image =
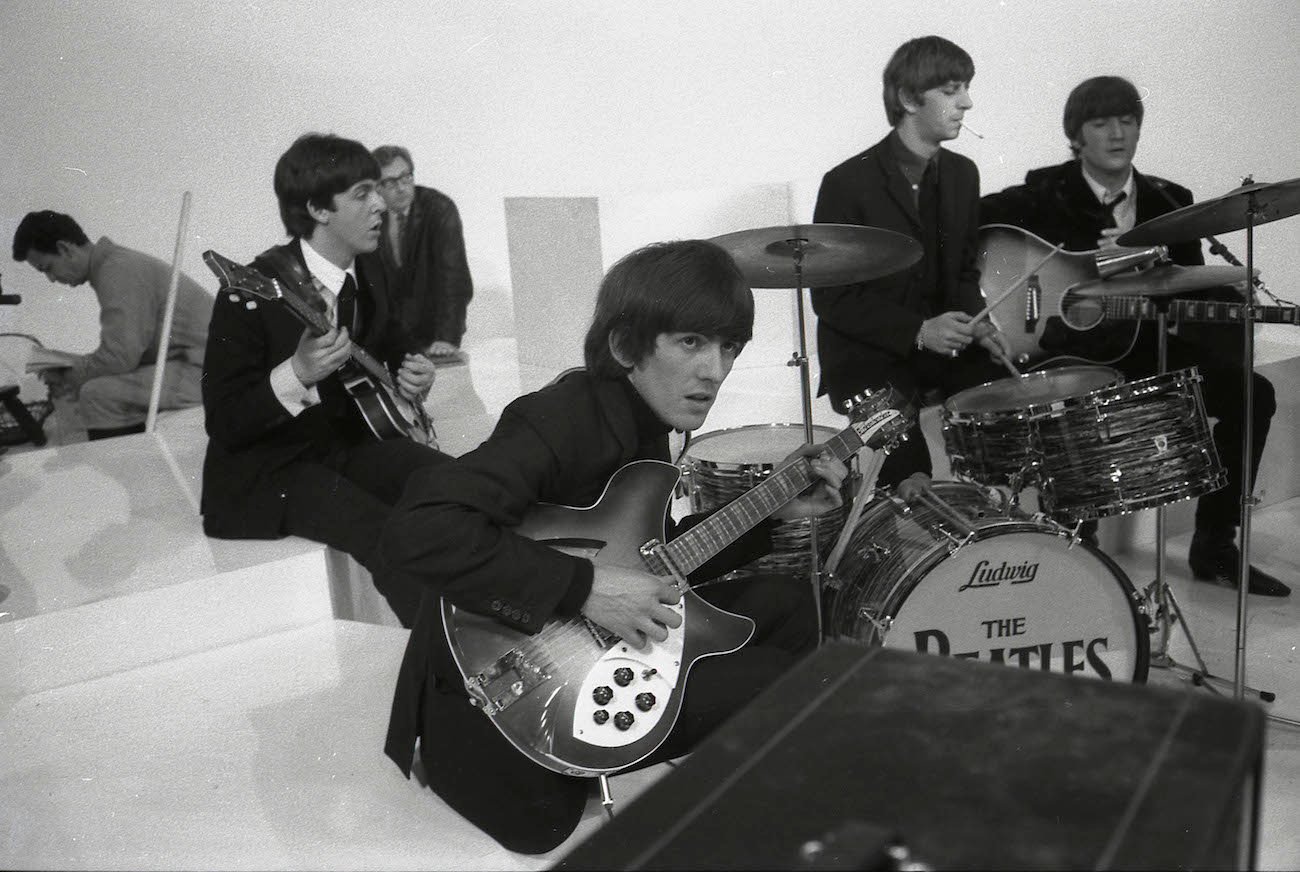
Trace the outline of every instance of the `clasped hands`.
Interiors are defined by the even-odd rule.
[[[917,338],[926,349],[939,354],[955,357],[971,343],[976,342],[987,350],[996,362],[1011,361],[1012,350],[1008,340],[992,322],[985,318],[975,321],[971,315],[961,311],[949,311],[923,321]]]
[[[644,649],[650,641],[665,642],[670,630],[681,626],[682,616],[673,608],[681,599],[681,592],[672,580],[638,569],[609,565],[597,565],[591,591],[582,608],[587,618],[621,638],[634,648]],[[848,473],[846,465],[820,445],[804,445],[788,456],[779,468],[805,461],[817,482],[771,516],[784,520],[817,515],[843,505],[840,489]]]
[[[79,386],[73,379],[71,375],[71,369],[63,367],[56,367],[41,371],[38,377],[46,385],[50,398],[76,398]]]
[[[305,387],[311,387],[330,375],[346,362],[351,355],[352,345],[348,329],[333,329],[325,334],[314,336],[309,330],[305,330],[291,359],[294,373]],[[425,355],[407,353],[399,367],[395,379],[398,392],[411,403],[422,403],[435,380],[436,367],[433,361]]]

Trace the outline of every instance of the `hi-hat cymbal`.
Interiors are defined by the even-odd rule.
[[[1253,201],[1255,213],[1250,222],[1256,226],[1300,213],[1300,178],[1281,182],[1248,184],[1219,197],[1190,205],[1154,218],[1137,226],[1117,239],[1118,244],[1124,246],[1143,246],[1181,242],[1239,230],[1247,226],[1248,212]]]
[[[1164,264],[1139,272],[1079,283],[1068,289],[1071,295],[1082,297],[1127,296],[1165,297],[1227,285],[1239,286],[1244,283],[1243,270],[1232,266],[1183,266],[1171,264]]]
[[[920,243],[906,235],[876,227],[839,224],[813,224],[776,226],[739,231],[718,236],[711,240],[731,253],[752,288],[786,288],[849,284],[898,272],[917,262],[923,253]],[[802,261],[800,274],[796,275],[796,256]]]

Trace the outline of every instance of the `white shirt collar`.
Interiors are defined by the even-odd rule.
[[[310,274],[314,277],[327,289],[336,295],[340,293],[347,275],[351,275],[356,283],[355,261],[345,270],[332,263],[312,247],[309,240],[303,238],[301,242],[301,247],[305,264]]]
[[[1135,190],[1134,173],[1131,165],[1126,181],[1120,189],[1112,193],[1108,191],[1106,187],[1091,176],[1085,164],[1081,168],[1084,179],[1100,203],[1108,203],[1113,200],[1122,192],[1126,194],[1126,202],[1133,203],[1135,196]]]

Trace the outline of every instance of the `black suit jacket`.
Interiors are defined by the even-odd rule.
[[[292,417],[275,396],[268,380],[272,369],[294,353],[305,327],[284,303],[254,300],[223,290],[217,296],[210,324],[203,377],[205,424],[209,439],[204,463],[201,507],[206,534],[222,538],[276,538],[282,535],[283,497],[274,475],[298,459],[316,458],[372,437],[335,373],[317,386],[322,402]],[[358,333],[353,340],[393,367],[399,363],[404,351],[396,344],[381,264],[371,255],[356,260]],[[263,252],[251,266],[295,289],[301,283],[290,273],[306,269],[298,240]],[[301,291],[306,296],[316,296],[310,284]]]
[[[1025,183],[984,197],[980,200],[981,224],[1008,224],[1031,231],[1053,245],[1062,243],[1067,251],[1094,251],[1107,219],[1107,211],[1099,202],[1083,177],[1081,161],[1076,159],[1059,165],[1031,170],[1026,176]],[[1133,171],[1137,210],[1135,219],[1140,224],[1193,202],[1190,190],[1166,180]],[[1204,264],[1199,240],[1170,245],[1170,256],[1177,263],[1185,265]]]
[[[466,328],[466,310],[474,292],[467,259],[461,219],[455,203],[443,193],[432,188],[417,187],[402,234],[403,261],[400,268],[394,259],[389,241],[389,223],[393,220],[391,213],[385,212],[380,250],[390,291],[403,328],[409,334],[412,347],[426,347],[436,339],[459,345]]]
[[[956,310],[974,314],[983,308],[978,269],[979,177],[975,164],[966,157],[941,149],[938,159],[939,250],[937,283],[942,308],[931,312],[920,279],[922,268],[920,262],[909,270],[858,284],[814,288],[810,296],[818,318],[817,333],[821,375],[820,391],[838,399],[883,383],[885,369],[915,352],[915,338],[923,320],[940,312]],[[820,185],[813,222],[864,225],[892,230],[922,240],[922,230],[912,191],[894,156],[888,137],[826,173]]]

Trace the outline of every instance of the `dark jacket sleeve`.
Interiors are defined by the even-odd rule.
[[[292,317],[279,309],[276,304],[252,303],[223,289],[216,297],[210,323],[202,384],[205,423],[209,437],[231,452],[247,448],[273,429],[293,418],[272,392],[269,376],[271,369],[288,358],[292,353],[302,329]]]
[[[983,225],[1000,224],[1029,229],[1042,225],[1037,219],[1036,198],[1029,187],[1023,184],[1009,187],[1001,191],[985,195],[979,201],[980,209],[979,224]]]
[[[889,351],[898,356],[909,354],[923,319],[922,315],[906,303],[906,273],[856,284],[816,287],[811,290],[812,305],[821,325],[856,342]],[[827,173],[822,180],[814,211],[814,223],[830,223],[879,226],[879,220],[867,215],[862,205],[864,198],[874,197],[882,204],[886,195],[884,190],[869,191],[857,190],[867,180],[843,166]]]
[[[430,217],[429,245],[436,249],[432,252],[431,289],[432,299],[430,303],[434,309],[435,339],[459,345],[466,328],[466,311],[473,294],[472,281],[467,259],[462,222],[456,205],[450,198],[446,198],[441,208]]]
[[[535,632],[565,608],[580,606],[590,589],[593,572],[591,561],[564,553],[514,532],[529,508],[547,491],[560,473],[561,459],[525,416],[508,407],[491,436],[479,448],[451,463],[415,473],[389,519],[379,545],[386,568],[402,579],[426,585],[458,607],[495,617],[523,632]]]

